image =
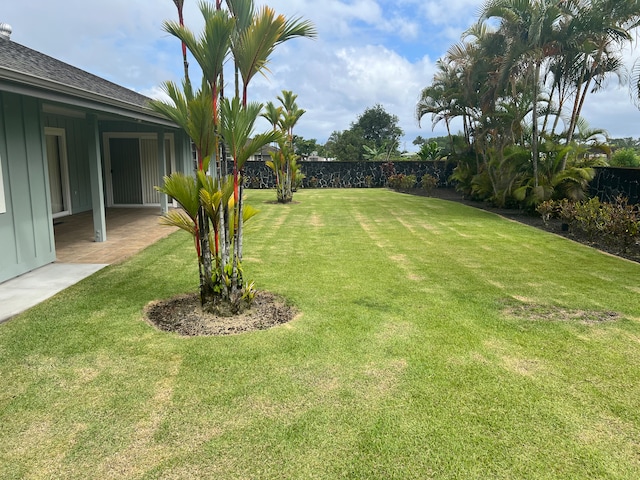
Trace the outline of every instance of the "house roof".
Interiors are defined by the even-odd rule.
[[[96,111],[124,116],[136,119],[176,127],[173,123],[149,107],[149,98],[138,93],[10,40],[0,39],[0,90],[11,91]]]

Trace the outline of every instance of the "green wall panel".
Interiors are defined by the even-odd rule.
[[[40,113],[40,103],[35,99],[7,93],[0,93],[0,152],[2,156],[5,185],[7,212],[0,215],[0,282],[47,264],[55,260],[53,229],[48,197],[48,182],[43,142],[43,129]]]
[[[71,201],[72,214],[90,210],[92,209],[89,170],[89,165],[87,159],[88,145],[86,135],[86,119],[82,118],[76,118],[64,117],[57,115],[45,114],[45,126],[50,127],[61,128],[65,130]]]

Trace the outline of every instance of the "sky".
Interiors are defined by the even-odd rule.
[[[333,132],[347,130],[366,109],[379,104],[389,113],[397,116],[405,134],[400,144],[400,150],[415,151],[414,138],[447,135],[443,124],[432,130],[430,117],[425,117],[420,127],[414,113],[421,90],[430,84],[435,70],[435,63],[476,19],[484,0],[256,0],[256,6],[268,5],[289,18],[301,17],[314,23],[318,32],[317,39],[295,39],[280,45],[271,58],[266,76],[257,76],[250,85],[249,99],[262,102],[275,101],[283,89],[296,93],[298,106],[306,111],[293,132],[307,139],[314,138],[322,145]],[[23,2],[5,2],[0,12],[0,21],[12,25],[12,40],[155,99],[162,95],[161,85],[165,80],[181,81],[183,70],[179,40],[162,31],[163,20],[177,20],[177,11],[172,0],[111,0],[107,1],[67,0],[30,0]],[[614,76],[603,91],[589,95],[582,112],[591,127],[606,129],[611,137],[640,137],[640,110],[631,102],[628,87],[620,85]],[[185,24],[198,33],[202,23],[197,0],[185,0]],[[628,68],[640,55],[640,49],[625,51]],[[191,61],[192,80],[197,76],[196,61]],[[258,130],[269,129],[265,122],[257,125]]]

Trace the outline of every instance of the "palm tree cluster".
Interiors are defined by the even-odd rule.
[[[430,113],[433,126],[444,121],[453,147],[455,138],[451,133],[451,120],[460,118],[465,148],[455,175],[462,189],[468,194],[502,204],[513,202],[534,204],[554,196],[580,197],[593,174],[590,153],[599,148],[607,153],[601,141],[607,134],[601,130],[591,130],[580,116],[588,94],[600,90],[609,77],[624,75],[622,48],[633,40],[633,33],[640,23],[640,0],[488,0],[482,8],[477,22],[464,33],[460,42],[449,49],[445,57],[439,60],[432,84],[422,90],[416,109],[418,121]]]
[[[276,143],[278,148],[270,153],[271,160],[265,163],[274,173],[276,181],[276,187],[277,201],[281,203],[288,203],[292,201],[293,193],[305,175],[301,172],[297,161],[299,156],[295,153],[293,129],[306,110],[299,108],[296,101],[297,95],[291,91],[283,90],[281,95],[277,97],[281,106],[277,106],[272,102],[267,102],[263,116],[272,126],[274,132],[279,132],[280,136]]]
[[[199,265],[201,302],[204,308],[220,313],[237,313],[249,304],[254,294],[253,284],[244,280],[242,268],[242,225],[257,211],[243,203],[242,184],[242,170],[247,159],[265,145],[278,141],[280,135],[277,131],[253,135],[254,124],[262,111],[261,103],[248,101],[248,86],[257,73],[265,73],[271,55],[279,44],[297,37],[314,37],[316,32],[312,23],[298,18],[288,19],[266,6],[257,11],[252,0],[227,0],[224,9],[221,0],[216,0],[215,4],[200,1],[199,8],[204,20],[204,29],[198,36],[184,25],[182,14],[183,1],[174,0],[179,14],[179,22],[167,21],[163,23],[164,30],[181,40],[185,77],[180,87],[172,81],[162,84],[171,101],[153,101],[151,106],[181,126],[191,139],[197,156],[197,168],[194,176],[176,173],[164,178],[164,184],[156,189],[175,199],[182,208],[163,215],[164,223],[182,228],[193,235]],[[233,62],[235,95],[230,99],[224,95],[224,67],[229,59]],[[202,77],[199,89],[195,91],[190,80],[186,51],[190,53],[200,66]],[[232,173],[226,172],[226,158],[233,159]]]

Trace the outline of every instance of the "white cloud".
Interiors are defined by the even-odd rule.
[[[406,134],[404,143],[410,150],[412,141],[418,134],[424,137],[447,134],[442,125],[432,133],[428,119],[418,128],[414,115],[415,104],[421,89],[430,83],[434,71],[434,63],[476,18],[483,0],[288,0],[256,0],[257,5],[267,4],[289,17],[302,17],[316,24],[320,37],[315,40],[297,39],[280,46],[273,57],[267,78],[257,77],[253,82],[250,94],[252,99],[261,101],[274,100],[283,88],[297,93],[299,106],[308,110],[298,124],[298,134],[323,142],[335,130],[345,130],[367,108],[379,103],[390,113],[397,115]],[[14,26],[13,40],[153,97],[159,96],[161,82],[165,80],[179,81],[182,73],[179,42],[161,30],[163,20],[177,18],[175,6],[171,0],[154,1],[152,9],[148,0],[112,0],[108,2],[87,2],[83,0],[69,0],[63,5],[45,0],[31,0],[27,2],[5,2],[0,20]],[[611,82],[603,92],[588,97],[583,111],[592,127],[606,128],[614,135],[640,136],[635,129],[640,113],[630,102],[626,90]],[[186,24],[196,31],[200,31],[202,20],[195,0],[188,0],[185,4]],[[626,52],[629,62],[639,54]],[[228,75],[227,88],[231,88],[232,76]],[[196,74],[195,62],[192,62],[192,75]]]

